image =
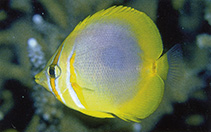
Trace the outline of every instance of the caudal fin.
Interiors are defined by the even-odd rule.
[[[175,88],[179,86],[180,84],[180,82],[183,77],[185,72],[184,71],[184,65],[181,46],[182,45],[178,44],[176,45],[170,49],[167,53],[168,63],[169,67],[167,76],[166,85],[167,86],[171,88]]]

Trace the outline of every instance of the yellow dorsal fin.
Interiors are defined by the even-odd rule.
[[[74,36],[77,36],[79,34],[90,25],[99,24],[106,24],[104,23],[111,24],[116,24],[125,27],[137,41],[143,52],[142,57],[143,57],[148,60],[154,60],[159,58],[163,51],[162,45],[162,41],[158,30],[156,26],[153,22],[146,14],[135,9],[130,7],[120,6],[114,6],[104,10],[102,10],[98,12],[91,16],[89,16],[84,20],[78,24],[72,33],[74,33]]]
[[[106,16],[112,17],[114,14],[115,16],[118,15],[120,16],[124,14],[125,17],[125,15],[128,16],[126,15],[130,16],[131,11],[132,11],[136,12],[135,11],[134,9],[130,7],[118,6],[119,7],[114,6],[112,7],[111,7],[105,10],[104,9],[96,13],[91,16],[89,16],[81,22],[75,27],[74,31],[78,31],[83,29],[88,25],[93,23],[94,22],[101,20],[103,18],[108,17]]]

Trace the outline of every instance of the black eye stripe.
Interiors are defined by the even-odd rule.
[[[50,77],[55,79],[58,78],[61,74],[61,69],[58,65],[54,64],[51,64],[48,68],[47,70],[48,74]]]
[[[55,65],[51,65],[49,69],[49,73],[50,77],[56,78],[55,77]]]

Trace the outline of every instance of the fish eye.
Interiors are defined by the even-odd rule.
[[[55,78],[55,79],[59,77],[61,74],[61,68],[57,65],[55,64],[51,64],[48,68],[47,70],[48,74],[51,78]]]

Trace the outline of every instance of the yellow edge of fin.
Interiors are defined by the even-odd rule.
[[[141,85],[142,86],[138,86],[142,88],[140,90],[137,94],[133,99],[127,102],[120,107],[118,111],[115,112],[116,115],[120,118],[124,120],[129,121],[140,122],[140,119],[143,119],[147,117],[155,111],[159,105],[163,96],[164,90],[164,83],[162,79],[157,75],[155,73],[155,75],[145,78]]]
[[[69,93],[67,89],[63,94],[64,99],[65,97],[66,104],[64,104],[71,108],[81,112],[82,113],[87,115],[96,117],[101,118],[114,118],[114,116],[108,113],[103,112],[99,111],[94,111],[87,109],[82,109],[76,106],[72,99],[71,98],[70,94]]]
[[[99,111],[94,111],[82,109],[80,110],[79,111],[87,115],[100,118],[113,118],[115,117],[111,114]]]
[[[114,6],[104,10],[102,10],[96,13],[91,16],[89,16],[77,25],[73,32],[75,34],[80,34],[80,32],[88,26],[95,23],[102,23],[107,22],[111,23],[117,21],[118,21],[117,25],[126,25],[125,27],[129,27],[132,34],[137,40],[143,52],[143,56],[148,59],[154,60],[159,58],[163,51],[162,44],[162,42],[160,34],[155,24],[154,23],[146,14],[135,9],[130,7],[120,6]],[[142,30],[137,30],[137,29],[141,29]],[[151,52],[148,51],[151,50]],[[155,47],[153,48],[150,47]]]

